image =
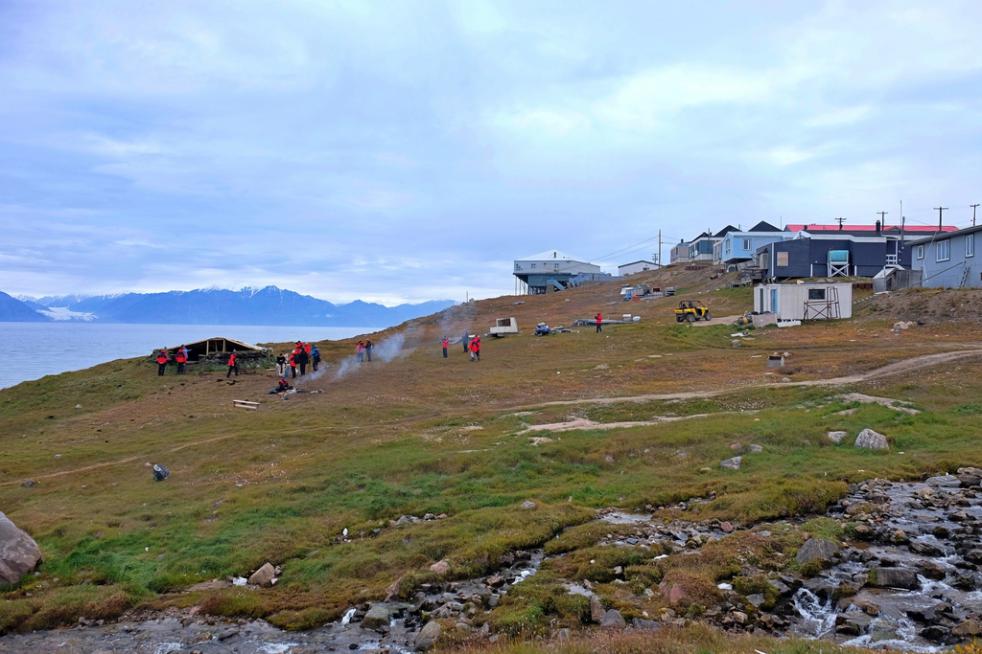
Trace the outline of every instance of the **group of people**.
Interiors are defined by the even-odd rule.
[[[479,334],[471,337],[466,331],[461,338],[464,353],[470,355],[470,361],[480,361],[481,342]],[[448,337],[444,335],[441,340],[442,354],[445,359],[449,357],[449,348],[450,342]]]
[[[173,360],[177,366],[177,374],[185,374],[186,370],[186,365],[189,358],[189,352],[186,346],[182,344],[174,352]],[[167,364],[172,360],[170,354],[170,350],[166,347],[162,347],[156,353],[155,360],[158,365],[158,376],[164,376]]]
[[[372,355],[374,348],[374,343],[370,340],[360,340],[357,342],[355,350],[356,354],[356,358],[359,363],[372,361]]]
[[[284,381],[287,375],[287,368],[289,368],[291,378],[297,378],[299,369],[299,376],[304,376],[307,370],[307,366],[311,365],[313,371],[317,371],[321,361],[321,355],[317,345],[307,342],[297,341],[293,350],[289,354],[285,353],[278,355],[276,359],[276,367],[278,376]]]

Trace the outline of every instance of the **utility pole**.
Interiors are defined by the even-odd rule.
[[[943,216],[943,211],[950,209],[942,206],[935,208],[935,210],[939,211],[939,222],[938,226],[939,232],[942,230]]]
[[[838,217],[834,219],[839,225],[839,231],[843,231],[843,225],[847,218],[843,217]]]
[[[880,212],[877,212],[880,216],[881,227],[884,231],[886,227],[885,216],[889,213],[886,211],[878,211]]]
[[[662,243],[662,232],[660,228],[658,231],[658,250],[656,259],[655,263],[661,268]]]
[[[981,205],[977,203],[969,206],[973,209],[972,226],[976,226],[976,209]]]

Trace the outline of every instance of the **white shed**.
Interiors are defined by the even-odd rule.
[[[852,287],[851,283],[833,282],[800,282],[798,283],[778,283],[762,284],[754,287],[754,312],[759,313],[774,313],[778,320],[806,320],[852,318]]]
[[[618,272],[619,276],[626,276],[650,270],[656,270],[659,266],[654,262],[646,260],[639,260],[625,264],[623,264],[618,266]]]

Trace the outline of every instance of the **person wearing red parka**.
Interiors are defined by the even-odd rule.
[[[237,356],[236,351],[234,348],[229,356],[228,363],[228,368],[226,378],[230,377],[234,373],[237,378],[239,371],[237,360]]]
[[[166,366],[169,360],[168,351],[166,348],[161,348],[158,352],[155,360],[158,365],[158,376],[163,376],[165,373]]]

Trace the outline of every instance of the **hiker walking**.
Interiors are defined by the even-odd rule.
[[[165,373],[166,365],[169,359],[168,354],[166,348],[161,348],[158,352],[155,360],[158,365],[158,376],[163,376]]]
[[[238,363],[237,361],[238,357],[235,349],[234,348],[229,356],[228,363],[228,368],[226,378],[228,378],[234,373],[237,378],[239,371]]]
[[[317,371],[321,361],[321,357],[320,352],[316,344],[311,347],[311,358],[313,371]]]
[[[475,336],[472,340],[471,338],[469,345],[470,349],[470,357],[471,361],[480,361],[480,350],[481,344],[479,336]]]
[[[370,339],[365,342],[365,351],[367,362],[372,362],[372,354],[374,345]]]
[[[443,336],[441,343],[442,349],[442,353],[444,359],[448,358],[448,353],[449,341],[447,336]]]
[[[287,357],[282,353],[277,356],[276,361],[276,366],[277,376],[284,379],[287,365]]]
[[[181,375],[185,374],[185,366],[187,362],[187,349],[182,345],[177,350],[174,358],[177,365],[177,374]]]
[[[463,350],[466,355],[469,351],[469,334],[465,331],[462,337]]]
[[[602,331],[603,320],[602,313],[598,312],[595,317],[596,327],[596,333],[601,333]]]

